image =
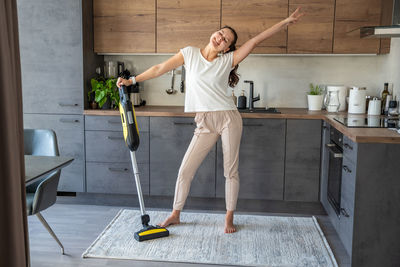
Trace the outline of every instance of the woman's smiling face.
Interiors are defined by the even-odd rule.
[[[234,35],[230,29],[224,28],[223,28],[212,34],[210,38],[210,43],[214,49],[218,51],[219,52],[227,52],[229,49],[229,47],[234,39]]]

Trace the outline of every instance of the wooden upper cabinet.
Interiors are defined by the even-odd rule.
[[[307,14],[301,18],[299,22],[288,27],[288,47],[287,51],[292,54],[299,53],[332,53],[333,29],[335,2],[334,0],[289,0],[289,14],[295,11],[296,7],[301,7],[301,12],[305,12]]]
[[[157,53],[177,53],[182,48],[187,46],[204,47],[208,44],[211,34],[218,30],[220,27],[220,1],[212,0],[157,0]]]
[[[288,16],[288,0],[245,0],[222,0],[222,9],[221,26],[228,25],[235,29],[238,35],[237,48],[241,45],[264,30],[284,19]],[[285,29],[266,40],[262,42],[254,49],[252,53],[286,53],[287,41],[287,30]]]
[[[380,49],[380,38],[374,38],[360,39],[360,32],[359,28],[363,26],[373,26],[380,25],[381,19],[381,0],[336,0],[336,10],[334,34],[334,38],[333,53],[379,53]]]
[[[156,24],[155,10],[156,0],[93,0],[94,32],[94,51],[98,53],[155,53],[155,22]]]

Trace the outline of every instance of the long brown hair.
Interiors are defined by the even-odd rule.
[[[229,79],[228,83],[230,87],[235,87],[239,81],[239,76],[237,72],[238,67],[238,63],[230,73],[229,75]],[[234,38],[232,41],[228,51],[226,52],[232,52],[236,50],[236,44],[238,37],[237,33],[236,32],[232,27],[226,25],[221,28],[222,29],[228,29],[233,33],[234,37]]]

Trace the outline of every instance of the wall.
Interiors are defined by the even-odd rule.
[[[243,89],[248,96],[248,85],[243,84],[243,80],[253,80],[255,85],[255,94],[260,94],[261,101],[255,102],[256,107],[307,107],[306,94],[310,82],[317,84],[338,84],[352,86],[366,87],[368,95],[379,95],[383,87],[384,82],[389,82],[394,84],[395,93],[400,94],[400,38],[392,38],[392,44],[391,53],[387,55],[339,56],[297,56],[293,55],[287,56],[263,56],[251,55],[240,64],[238,71],[241,78],[239,83],[234,90],[237,97]],[[148,105],[184,105],[184,95],[178,91],[175,95],[167,95],[164,90],[171,87],[171,74],[164,74],[163,76],[145,82],[140,86]],[[115,60],[124,61],[127,68],[136,73],[140,73],[155,64],[162,62],[170,57],[165,55],[137,55],[133,56],[105,56],[105,60]],[[175,89],[179,90],[180,75],[175,76]]]

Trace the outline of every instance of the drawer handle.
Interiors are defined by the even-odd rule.
[[[130,170],[127,168],[115,168],[109,167],[109,169],[108,167],[109,171],[116,172],[126,172]]]
[[[353,150],[353,147],[346,143],[344,145],[345,148],[349,148],[347,149]]]
[[[77,119],[65,119],[61,118],[60,121],[60,122],[65,123],[78,123],[81,122]]]
[[[255,127],[259,127],[264,125],[262,124],[243,124],[243,126],[250,127],[254,126]]]
[[[194,125],[194,123],[192,122],[188,123],[190,122],[174,122],[174,125]]]
[[[345,217],[350,217],[346,210],[343,208],[341,208],[340,211],[341,215],[343,215]]]
[[[59,103],[58,102],[59,106],[65,107],[69,106],[67,107],[76,107],[80,105],[76,103],[74,103],[70,104],[72,103]]]
[[[124,138],[122,137],[118,137],[108,136],[106,137],[110,140],[124,140]]]
[[[116,121],[108,120],[107,122],[110,124],[121,124],[121,121]]]
[[[343,170],[349,173],[353,172],[345,165],[343,166]]]

